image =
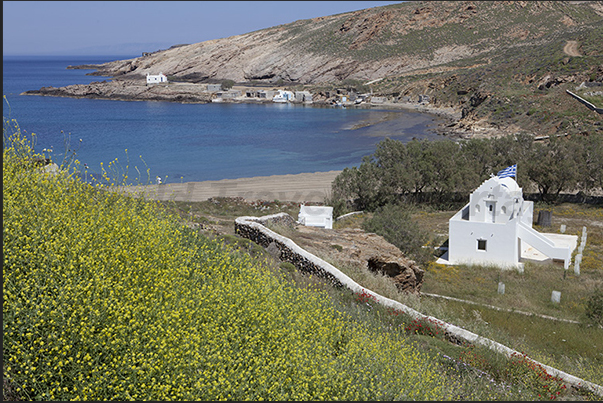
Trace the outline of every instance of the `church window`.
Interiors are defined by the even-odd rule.
[[[478,250],[486,250],[486,245],[487,241],[482,239],[478,239],[477,242],[477,246]]]

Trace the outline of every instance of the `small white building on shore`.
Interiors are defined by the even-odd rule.
[[[573,250],[577,244],[577,235],[541,234],[532,228],[533,216],[533,202],[524,200],[522,190],[512,177],[493,176],[481,184],[470,196],[470,201],[449,220],[449,242],[448,250],[437,262],[445,264],[475,264],[499,266],[505,268],[523,268],[523,260],[529,259],[531,251],[535,249],[549,261],[563,261],[566,270],[569,266]]]
[[[167,76],[162,73],[158,75],[152,75],[147,73],[146,79],[146,83],[149,84],[163,83],[167,83],[168,81]]]
[[[282,103],[295,101],[295,96],[293,92],[292,91],[282,90],[278,90],[278,92],[273,98],[273,102]]]

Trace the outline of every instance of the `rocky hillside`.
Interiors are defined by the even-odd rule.
[[[173,81],[196,83],[232,81],[248,85],[266,84],[297,89],[303,88],[319,94],[336,87],[383,96],[391,102],[416,102],[420,94],[428,94],[432,106],[453,108],[463,115],[454,129],[475,136],[481,129],[524,130],[543,135],[560,132],[576,133],[600,129],[600,116],[582,107],[564,92],[586,82],[601,84],[603,78],[603,1],[498,1],[494,2],[452,1],[409,2],[299,21],[241,35],[186,45],[176,45],[169,49],[146,53],[140,57],[97,65],[72,67],[97,69],[91,74],[113,77],[113,81],[93,88],[80,88],[64,95],[100,97],[124,91],[120,87],[143,81],[146,74],[164,73]],[[137,93],[128,93],[125,99],[148,99],[150,91],[142,90]],[[55,89],[36,92],[43,95],[62,95]],[[177,99],[171,94],[168,99],[186,101],[186,96]],[[190,101],[201,102],[205,99],[191,97]]]
[[[295,22],[236,36],[187,45],[181,45],[134,59],[113,62],[101,65],[97,74],[113,76],[138,77],[161,72],[169,76],[196,82],[228,79],[237,82],[260,81],[275,83],[281,80],[289,83],[312,84],[350,79],[367,81],[404,74],[429,68],[433,71],[442,71],[452,61],[473,60],[473,64],[486,63],[492,58],[511,50],[519,54],[526,48],[555,42],[564,37],[573,38],[600,25],[603,20],[603,4],[599,2],[477,2],[451,1],[447,2],[408,2]]]

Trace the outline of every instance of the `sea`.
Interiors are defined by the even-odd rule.
[[[25,91],[107,80],[111,78],[86,75],[93,70],[66,69],[70,65],[95,64],[134,57],[121,56],[3,56],[3,116],[5,121],[14,119],[24,133],[36,135],[35,149],[58,162],[75,153],[81,166],[87,166],[90,177],[101,175],[101,162],[106,169],[110,163],[124,171],[127,167],[130,180],[145,183],[150,176],[152,183],[158,175],[165,183],[215,180],[262,176],[332,171],[360,165],[363,157],[372,154],[380,141],[389,138],[407,142],[414,138],[436,140],[442,138],[434,130],[442,118],[434,115],[407,110],[285,104],[224,103],[190,104],[160,101],[124,101],[21,95]]]

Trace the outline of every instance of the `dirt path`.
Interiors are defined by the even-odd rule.
[[[564,47],[563,52],[570,56],[581,56],[580,52],[578,50],[578,42],[576,41],[568,41]]]

